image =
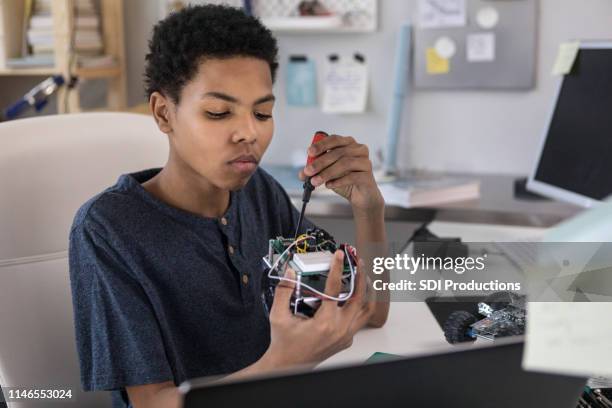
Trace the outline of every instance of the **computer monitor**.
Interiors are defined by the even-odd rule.
[[[594,41],[582,43],[571,72],[559,79],[558,89],[548,122],[548,126],[543,135],[539,158],[527,185],[527,189],[552,198],[570,202],[583,207],[591,207],[612,194],[612,42]]]
[[[523,350],[523,342],[512,338],[505,338],[485,347],[459,346],[454,350],[441,353],[338,368],[324,369],[279,376],[279,375],[208,384],[198,380],[189,381],[181,385],[179,389],[185,398],[183,408],[257,406],[269,408],[310,408],[323,407],[346,408],[396,407],[400,406],[421,407],[571,408],[575,408],[579,397],[586,382],[585,378],[523,371],[521,365]]]

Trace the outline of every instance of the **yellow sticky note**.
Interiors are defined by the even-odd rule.
[[[447,74],[450,70],[450,66],[449,59],[441,57],[436,51],[434,47],[426,49],[426,68],[428,74]]]
[[[553,68],[552,75],[565,75],[570,73],[571,71],[578,53],[580,45],[580,41],[573,41],[571,42],[566,42],[560,44],[556,60]]]

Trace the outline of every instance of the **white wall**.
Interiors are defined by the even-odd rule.
[[[550,73],[559,42],[572,38],[595,39],[612,38],[612,0],[540,0],[539,65],[536,88],[530,92],[468,91],[422,91],[413,93],[407,101],[400,149],[398,155],[400,166],[465,172],[528,173],[535,158],[538,141],[545,125],[545,119],[553,96],[555,79]],[[369,145],[374,152],[383,146],[392,84],[393,62],[397,30],[402,22],[411,18],[416,0],[379,0],[380,9],[379,30],[372,34],[320,35],[278,35],[281,52],[280,58],[281,66],[275,91],[279,100],[275,111],[276,129],[275,138],[266,156],[266,162],[289,163],[292,152],[302,153],[314,130],[319,129],[341,134],[349,134]],[[289,54],[306,54],[319,62],[320,74],[327,54],[343,52],[350,54],[357,50],[366,56],[371,72],[369,111],[363,115],[325,115],[317,108],[293,108],[285,106],[284,69]],[[158,12],[157,2],[149,0],[126,0],[126,25],[129,74],[129,100],[133,104],[142,102],[142,72],[148,37]]]
[[[414,95],[412,121],[408,131],[410,135],[409,141],[402,150],[416,166],[443,169],[480,172],[528,173],[536,159],[536,147],[543,131],[555,88],[556,79],[550,75],[559,42],[572,38],[591,39],[612,38],[612,0],[541,0],[537,84],[534,91],[523,93],[479,92],[463,92],[421,93]]]

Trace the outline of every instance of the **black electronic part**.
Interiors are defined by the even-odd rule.
[[[458,310],[451,313],[443,325],[444,334],[448,342],[452,344],[463,342],[478,338],[493,341],[502,337],[524,335],[526,326],[526,297],[512,292],[495,292],[477,304],[478,314],[482,316],[479,321],[470,311]]]
[[[594,395],[593,390],[586,386],[581,398],[584,400],[587,405],[587,406],[597,408],[606,408],[606,406],[599,401],[596,395]]]
[[[549,198],[528,190],[527,187],[528,178],[522,177],[523,178],[518,178],[514,180],[514,189],[513,191],[515,199],[523,200],[540,201],[550,201]]]
[[[593,390],[596,395],[599,401],[607,408],[608,408],[612,407],[612,388],[600,388]]]
[[[467,257],[469,252],[468,246],[464,243],[462,243],[460,238],[442,238],[435,235],[424,225],[417,230],[410,239],[414,244],[413,253],[418,256],[422,255],[426,257],[437,257],[444,258],[449,257],[453,259]]]
[[[477,319],[473,314],[462,310],[452,312],[444,325],[444,334],[447,341],[452,344],[473,341],[476,339],[471,334],[470,328],[472,324],[476,323]]]

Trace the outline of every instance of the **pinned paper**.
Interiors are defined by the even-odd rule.
[[[443,58],[450,59],[455,55],[456,51],[456,43],[450,38],[445,36],[439,38],[435,43],[434,47],[438,55]]]
[[[493,7],[490,6],[481,8],[478,12],[477,11],[476,20],[479,26],[484,29],[490,29],[494,28],[497,24],[499,20],[499,12]]]
[[[570,73],[572,69],[578,53],[580,45],[580,41],[574,41],[572,42],[567,42],[560,44],[557,57],[553,68],[552,75],[566,75]]]
[[[428,48],[426,51],[426,69],[427,73],[432,75],[439,74],[445,74],[449,73],[450,69],[450,64],[448,59],[442,57],[436,52],[435,48]]]
[[[468,62],[490,62],[495,60],[495,33],[477,33],[467,35],[466,57]]]
[[[419,0],[418,6],[419,26],[422,28],[438,28],[464,26],[466,25],[466,0]]]
[[[368,69],[364,59],[361,55],[360,58],[349,62],[343,62],[336,60],[328,62],[326,73],[324,77],[324,90],[322,111],[326,113],[361,113],[365,111],[366,107],[368,87]]]

